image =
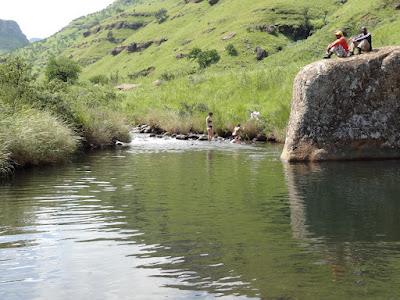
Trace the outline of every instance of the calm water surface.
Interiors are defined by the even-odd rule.
[[[0,299],[265,299],[400,299],[400,161],[376,162],[333,163],[316,165],[285,165],[279,161],[280,146],[261,147],[155,140],[136,138],[129,150],[95,153],[78,162],[61,167],[31,170],[19,174],[13,181],[0,185]]]

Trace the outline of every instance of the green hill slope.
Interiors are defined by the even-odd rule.
[[[122,107],[137,122],[154,122],[169,130],[181,131],[203,128],[203,114],[208,110],[215,111],[219,131],[228,130],[234,122],[246,122],[250,111],[257,110],[262,112],[262,129],[282,136],[288,116],[292,81],[294,76],[302,66],[322,56],[323,50],[332,39],[332,32],[340,28],[349,36],[356,34],[361,25],[368,26],[374,35],[375,46],[400,44],[400,19],[399,0],[322,0],[316,1],[296,0],[220,0],[214,5],[210,5],[209,1],[189,0],[119,0],[101,12],[77,19],[60,32],[44,41],[33,44],[18,52],[32,61],[39,69],[44,66],[50,56],[64,55],[77,61],[84,67],[83,78],[88,79],[97,75],[111,77],[114,83],[119,82],[141,84],[138,88],[128,93]],[[184,58],[193,48],[216,49],[221,57],[219,62],[203,70],[199,68],[195,61]],[[258,45],[267,51],[269,57],[259,62],[254,52]],[[232,56],[225,50],[229,43],[237,49],[238,55]],[[159,87],[151,83],[157,79],[167,81]]]
[[[17,48],[20,48],[29,44],[29,42],[25,35],[22,32],[18,24],[14,21],[0,20],[0,53],[7,52]]]

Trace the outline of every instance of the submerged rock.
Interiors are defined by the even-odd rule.
[[[284,150],[282,154],[282,159],[288,161],[308,161],[400,158],[400,47],[386,47],[368,54],[364,54],[350,58],[319,61],[305,67],[295,78],[292,107]]]

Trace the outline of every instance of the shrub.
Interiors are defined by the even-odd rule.
[[[253,140],[258,134],[263,132],[264,129],[259,121],[255,120],[249,120],[244,124],[243,128],[242,135],[246,140]]]
[[[116,72],[112,72],[109,76],[109,80],[111,83],[111,84],[115,85],[119,83],[120,81],[120,76],[118,71],[114,71]]]
[[[107,85],[109,82],[109,78],[107,76],[99,74],[99,75],[92,76],[92,77],[88,80],[94,84]]]
[[[203,69],[206,68],[212,64],[215,64],[219,62],[220,58],[220,57],[217,51],[215,50],[208,50],[200,53],[197,59],[197,61],[199,65],[199,67]]]
[[[112,43],[116,43],[116,40],[114,36],[112,31],[109,31],[107,34],[107,40]]]
[[[239,54],[237,50],[234,46],[233,44],[228,44],[225,49],[230,56],[238,56],[238,54]]]
[[[86,107],[81,107],[77,113],[78,120],[82,126],[83,131],[82,133],[84,141],[89,147],[94,147],[111,145],[115,139],[125,142],[130,142],[129,128],[124,120],[119,113],[109,110],[103,110],[93,109]]]
[[[170,72],[165,72],[161,74],[160,79],[164,80],[165,81],[170,81],[175,79],[176,77],[176,75],[174,73]]]
[[[188,59],[196,60],[199,65],[200,68],[202,69],[206,68],[212,64],[213,64],[217,63],[220,59],[220,57],[217,51],[218,50],[208,50],[204,51],[199,48],[193,48],[188,55]]]
[[[197,59],[202,52],[203,51],[199,48],[193,48],[189,53],[187,57],[190,59]]]
[[[55,58],[53,57],[49,59],[45,72],[48,81],[56,80],[60,80],[60,81],[73,83],[76,82],[79,77],[81,70],[80,66],[72,60],[64,57]]]
[[[7,57],[0,65],[0,99],[5,103],[9,105],[14,109],[19,105],[23,103],[29,102],[33,97],[34,99],[35,90],[32,85],[35,78],[32,76],[31,67],[25,60],[19,57]]]
[[[74,126],[80,130],[80,135],[84,138],[84,142],[93,146],[100,146],[111,145],[113,140],[117,139],[126,142],[130,141],[129,129],[123,115],[118,112],[117,108],[123,96],[119,94],[117,95],[111,88],[102,86],[96,87],[83,84],[79,86],[71,86],[68,92],[66,101],[71,104],[74,116]]]
[[[168,19],[168,11],[165,9],[163,8],[161,9],[155,13],[155,17],[158,23],[160,24],[164,22]]]

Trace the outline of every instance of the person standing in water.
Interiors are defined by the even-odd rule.
[[[206,123],[208,136],[208,140],[211,141],[214,135],[213,126],[213,120],[212,122],[213,113],[211,112],[209,112],[207,117],[206,119]]]

